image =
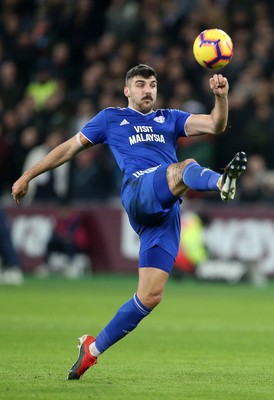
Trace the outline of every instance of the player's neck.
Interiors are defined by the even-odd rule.
[[[150,114],[154,112],[154,110],[152,109],[147,112],[142,112],[133,107],[128,105],[128,108],[142,115],[146,115]]]

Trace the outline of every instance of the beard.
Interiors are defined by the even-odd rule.
[[[142,98],[140,102],[137,105],[139,109],[139,111],[145,114],[151,112],[155,103],[155,102],[151,96],[147,96],[143,98]]]

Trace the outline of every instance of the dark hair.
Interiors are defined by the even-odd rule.
[[[132,68],[127,72],[125,80],[125,84],[127,85],[129,79],[131,79],[136,76],[140,76],[147,79],[148,78],[152,76],[154,76],[157,80],[157,74],[155,70],[151,67],[147,65],[143,64],[140,64]]]

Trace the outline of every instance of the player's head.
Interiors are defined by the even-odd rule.
[[[157,79],[157,74],[155,70],[151,67],[147,65],[143,64],[138,64],[140,65],[135,66],[128,71],[126,75],[125,82],[125,86],[127,86],[129,80],[137,76],[139,76],[147,79],[151,77],[155,77],[153,78]]]
[[[147,65],[143,64],[139,64],[128,71],[126,75],[124,93],[128,100],[130,107],[138,111],[146,114],[152,110],[156,100],[157,96],[157,75],[155,70],[151,67]]]

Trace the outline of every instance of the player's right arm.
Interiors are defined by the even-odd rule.
[[[229,85],[227,79],[220,74],[215,74],[209,79],[210,87],[215,97],[215,103],[213,108],[210,114],[192,114],[187,120],[185,128],[188,136],[197,136],[207,134],[218,134],[223,133],[227,125],[228,119],[228,95]]]
[[[28,188],[29,183],[32,179],[45,172],[53,169],[58,167],[66,162],[70,161],[76,154],[85,149],[92,146],[92,143],[86,139],[79,131],[79,133],[61,144],[48,153],[42,160],[26,171],[22,175],[13,185],[12,190],[12,196],[15,202],[19,205],[19,200],[27,194]]]

